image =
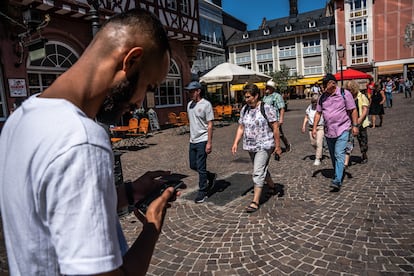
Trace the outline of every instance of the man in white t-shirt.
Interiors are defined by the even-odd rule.
[[[214,114],[212,106],[210,102],[202,97],[202,87],[200,83],[196,81],[192,81],[184,89],[188,91],[191,100],[187,106],[187,112],[190,124],[189,164],[191,169],[197,171],[199,175],[199,190],[195,200],[196,203],[203,203],[212,189],[216,178],[216,174],[212,173],[207,170],[207,157],[212,151],[213,122],[214,118]]]
[[[321,95],[322,91],[321,93],[321,89],[318,83],[315,83],[311,88],[312,95],[313,94]]]
[[[141,9],[135,9],[115,16],[104,24],[76,63],[51,84],[46,90],[27,99],[7,120],[0,137],[0,206],[10,274],[21,275],[144,275],[148,268],[154,248],[160,234],[168,202],[175,194],[174,188],[168,188],[149,205],[146,215],[137,215],[143,224],[142,230],[133,245],[128,250],[118,219],[117,210],[146,196],[161,184],[153,179],[168,173],[159,171],[148,172],[129,185],[119,185],[116,190],[114,178],[114,157],[107,132],[95,121],[98,117],[102,123],[114,123],[133,104],[140,106],[148,90],[158,86],[167,75],[170,62],[170,46],[163,25],[153,14]]]

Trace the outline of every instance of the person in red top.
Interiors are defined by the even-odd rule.
[[[370,101],[372,94],[372,93],[374,89],[375,85],[375,83],[372,77],[370,78],[369,79],[369,80],[366,86],[367,88],[367,96]]]

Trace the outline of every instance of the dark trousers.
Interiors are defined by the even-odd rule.
[[[361,153],[367,153],[368,149],[368,135],[367,128],[359,127],[359,133],[357,136],[358,141]]]
[[[207,142],[207,141],[203,142],[195,143],[190,143],[189,148],[189,158],[190,168],[193,170],[198,172],[199,176],[199,190],[203,192],[207,191],[208,186],[207,181],[209,172],[208,172],[206,168],[207,154],[205,150]]]
[[[285,145],[286,148],[289,144],[289,143],[284,133],[281,125],[279,126],[280,140],[282,140]]]

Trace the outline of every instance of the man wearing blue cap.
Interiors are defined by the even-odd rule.
[[[212,146],[213,126],[214,114],[212,106],[210,102],[202,97],[202,85],[197,81],[191,81],[184,89],[188,91],[191,100],[187,106],[187,112],[190,124],[190,134],[189,157],[190,168],[198,172],[199,176],[199,190],[194,202],[199,203],[203,203],[208,196],[208,193],[212,190],[217,174],[207,171],[207,155],[212,152]]]

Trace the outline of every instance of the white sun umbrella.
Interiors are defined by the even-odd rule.
[[[262,82],[271,79],[271,77],[259,72],[244,68],[235,64],[227,63],[223,63],[218,65],[206,74],[200,77],[200,82],[207,83],[211,83],[228,82],[232,84],[242,84],[248,82]]]
[[[259,72],[254,71],[231,63],[223,63],[218,65],[206,74],[200,77],[200,82],[205,84],[216,83],[227,83],[228,94],[230,94],[229,84],[243,84],[249,82],[253,83],[256,82],[263,82],[271,79],[271,77]]]

